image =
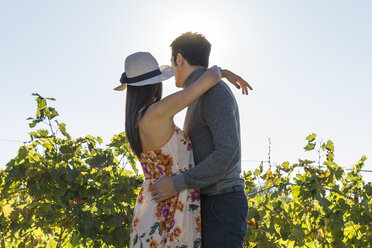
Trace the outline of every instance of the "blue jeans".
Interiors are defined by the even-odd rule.
[[[201,211],[202,233],[202,248],[240,248],[242,247],[247,228],[246,217],[247,219],[248,206],[247,199],[243,190],[237,192],[227,193],[211,196],[202,195],[201,200]]]

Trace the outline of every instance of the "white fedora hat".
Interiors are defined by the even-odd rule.
[[[141,86],[158,83],[166,80],[170,78],[175,75],[175,70],[170,66],[164,65],[159,67],[158,63],[154,57],[150,53],[146,52],[138,52],[128,56],[125,61],[125,71],[122,75],[120,79],[121,85],[113,89],[122,92],[128,85],[133,86]]]

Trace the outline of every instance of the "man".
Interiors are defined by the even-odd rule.
[[[219,83],[190,105],[187,112],[184,126],[184,130],[189,136],[193,145],[194,158],[196,166],[183,173],[170,177],[163,177],[153,184],[153,196],[158,201],[162,201],[187,188],[201,188],[202,242],[202,248],[241,247],[247,229],[246,222],[248,207],[244,191],[244,179],[240,178],[241,168],[241,150],[239,109],[230,88],[221,80]],[[189,32],[183,34],[172,42],[172,65],[176,72],[175,77],[177,87],[187,87],[196,81],[201,76],[208,66],[211,45],[203,35]]]

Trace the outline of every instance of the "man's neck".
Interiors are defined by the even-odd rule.
[[[182,87],[185,88],[186,88],[192,84],[194,82],[203,74],[206,69],[205,67],[199,66],[192,66],[190,71],[185,80]]]

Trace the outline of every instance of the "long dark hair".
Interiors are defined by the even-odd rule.
[[[134,153],[139,157],[142,152],[142,143],[139,134],[138,126],[138,122],[145,112],[150,105],[162,99],[162,84],[160,81],[159,83],[142,86],[127,86],[126,109],[126,113],[125,128],[127,137],[131,147]]]

